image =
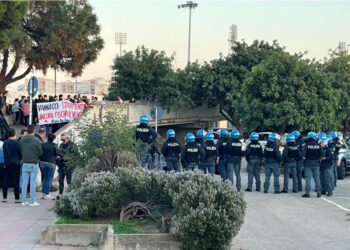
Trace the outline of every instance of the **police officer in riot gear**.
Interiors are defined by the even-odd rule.
[[[333,170],[332,168],[334,157],[333,151],[332,153],[333,148],[327,146],[328,142],[328,138],[325,135],[321,137],[320,136],[319,141],[320,145],[323,149],[325,152],[325,157],[321,159],[320,166],[320,173],[321,193],[323,195],[332,196],[333,193],[331,174]]]
[[[218,171],[223,181],[224,181],[227,179],[226,172],[226,168],[228,157],[227,147],[226,147],[229,140],[228,133],[227,129],[223,128],[220,132],[220,138],[218,141],[217,145],[218,149],[219,157]]]
[[[198,169],[200,159],[204,159],[205,157],[205,153],[203,149],[195,142],[195,137],[192,133],[188,133],[186,136],[186,144],[182,151],[181,156],[181,162],[183,166],[185,171],[191,170]]]
[[[233,178],[233,172],[235,173],[236,177],[236,187],[239,192],[241,188],[241,178],[240,174],[241,162],[241,157],[243,156],[242,145],[241,141],[239,140],[240,136],[240,134],[238,130],[233,130],[231,133],[231,139],[227,144],[226,146],[228,155],[226,167],[226,177],[231,183],[232,184],[234,183]]]
[[[255,176],[256,186],[256,191],[260,192],[261,185],[260,176],[261,160],[263,156],[263,152],[262,147],[258,140],[259,138],[258,133],[254,132],[250,134],[250,141],[251,141],[247,146],[245,153],[247,161],[248,182],[248,186],[246,190],[244,190],[250,192],[252,191],[253,179]]]
[[[204,141],[204,139],[206,132],[204,130],[198,130],[196,134],[196,138],[195,141],[199,146],[203,146],[202,145]]]
[[[201,165],[203,170],[205,173],[209,172],[213,177],[215,173],[215,165],[217,161],[218,151],[217,153],[217,148],[213,140],[214,140],[214,134],[212,133],[207,133],[205,138],[205,142],[202,145],[202,147],[205,152],[205,158],[202,159],[200,165]]]
[[[137,141],[139,140],[141,141],[140,150],[140,154],[141,166],[144,167],[150,167],[152,164],[152,159],[151,155],[149,151],[146,151],[146,145],[150,145],[151,144],[156,140],[157,136],[157,134],[154,129],[153,129],[148,125],[149,121],[149,119],[147,115],[142,115],[140,118],[140,123],[136,128],[135,137]]]
[[[179,156],[181,153],[180,145],[177,141],[175,137],[175,131],[171,129],[167,131],[167,139],[164,143],[162,149],[162,153],[165,158],[166,163],[168,172],[169,171],[173,171],[173,170],[177,172],[179,170],[178,166]]]
[[[306,144],[304,148],[303,147],[304,165],[306,182],[305,189],[305,193],[302,197],[306,198],[310,198],[311,182],[311,177],[313,176],[315,182],[317,194],[317,197],[321,197],[320,176],[319,162],[324,155],[324,151],[321,146],[320,146],[316,140],[316,133],[312,131],[308,133],[308,139]]]
[[[264,155],[266,159],[265,177],[264,188],[264,193],[267,193],[269,188],[270,182],[270,177],[273,172],[274,178],[274,185],[275,193],[278,194],[280,193],[279,175],[280,173],[279,166],[282,159],[281,153],[280,152],[276,143],[276,135],[275,133],[271,133],[268,138],[268,142],[267,143],[264,151]]]
[[[336,188],[338,176],[337,168],[338,164],[337,164],[339,153],[339,151],[342,147],[342,145],[339,138],[337,133],[332,131],[330,134],[331,138],[332,136],[333,144],[332,142],[334,149],[334,157],[332,169],[333,171],[332,177],[333,181],[332,185],[334,189],[335,186]]]
[[[302,179],[303,161],[303,157],[302,157],[296,161],[296,170],[298,191],[302,191]],[[295,137],[296,143],[302,152],[303,151],[304,143],[303,138],[299,131],[294,131],[292,132]]]
[[[295,137],[293,133],[290,134],[289,133],[286,140],[287,144],[284,149],[282,155],[283,160],[284,164],[284,187],[282,192],[284,193],[288,193],[288,189],[289,175],[291,172],[293,183],[293,189],[292,189],[294,193],[297,193],[298,188],[297,183],[297,169],[296,164],[298,160],[302,158],[302,153],[301,149],[298,145],[295,140]]]

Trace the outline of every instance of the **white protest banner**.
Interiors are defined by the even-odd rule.
[[[78,117],[82,114],[84,107],[84,103],[74,103],[64,100],[66,101],[49,102],[41,103],[37,103],[37,109],[38,115],[39,125],[50,124],[58,123],[69,122],[73,121],[76,117]]]

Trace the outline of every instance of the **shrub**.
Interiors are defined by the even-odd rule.
[[[163,218],[170,218],[170,232],[176,235],[178,239],[182,244],[182,249],[224,249],[238,232],[243,222],[246,205],[242,193],[235,192],[232,185],[226,182],[217,181],[212,177],[199,172],[169,173],[150,171],[139,168],[135,169],[129,168],[118,168],[113,172],[88,173],[84,179],[78,178],[72,180],[81,184],[73,183],[69,192],[65,193],[56,204],[55,211],[61,216],[77,217],[85,219],[103,216],[107,216],[118,213],[133,203],[140,205],[145,204],[151,208],[168,208],[164,210],[160,209],[156,211],[146,210],[150,211],[152,218],[161,218],[163,223]],[[159,213],[153,217],[153,212]]]
[[[197,172],[186,172],[181,176],[175,177],[171,182],[169,191],[173,200],[174,214],[171,225],[171,232],[177,235],[178,240],[182,242],[182,249],[222,249],[229,244],[231,239],[237,234],[243,222],[244,215],[246,204],[243,199],[243,194],[235,191],[232,185],[226,182],[218,181],[214,180],[211,176],[202,174]],[[176,182],[178,186],[174,188]]]
[[[71,190],[63,195],[60,200],[56,203],[55,212],[60,215],[85,219],[111,215],[116,212],[118,206],[120,193],[119,194],[120,183],[118,178],[113,173],[107,172],[102,172],[98,173],[91,173],[86,176],[80,187]]]
[[[121,115],[118,114],[118,110],[115,112],[108,112],[104,119],[101,121],[90,121],[86,120],[80,123],[78,128],[79,132],[79,139],[76,143],[76,148],[75,152],[69,155],[69,160],[68,165],[74,166],[74,168],[84,168],[89,161],[96,161],[92,159],[97,159],[102,163],[95,166],[98,167],[102,166],[104,168],[98,171],[113,171],[111,169],[119,166],[117,162],[119,154],[121,157],[121,162],[125,161],[125,151],[130,153],[128,156],[133,153],[135,154],[138,148],[140,143],[136,142],[134,138],[135,129],[128,125],[128,121],[127,116]],[[127,163],[135,163],[136,156],[130,157],[130,161]]]

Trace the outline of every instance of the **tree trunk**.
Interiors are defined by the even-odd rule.
[[[0,76],[0,90],[1,92],[5,91],[7,85],[11,83],[15,82],[22,79],[29,74],[32,68],[32,67],[30,64],[28,67],[23,73],[15,77],[13,77],[16,72],[18,68],[18,67],[14,65],[14,66],[9,73],[5,76]]]
[[[242,136],[243,134],[243,128],[239,120],[235,119],[233,119],[224,109],[223,111],[221,104],[220,107],[220,112],[225,118],[227,120],[234,126],[235,126],[238,131],[239,131]]]

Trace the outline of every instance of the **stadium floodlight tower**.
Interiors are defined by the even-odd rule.
[[[127,40],[127,33],[125,33],[119,32],[121,33],[115,33],[115,43],[120,46],[120,58],[122,55],[122,45],[125,45]]]
[[[190,55],[191,39],[191,12],[194,8],[198,7],[198,4],[192,1],[188,1],[184,4],[178,5],[178,8],[189,8],[189,27],[188,44],[188,65],[190,62]]]

